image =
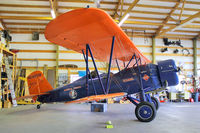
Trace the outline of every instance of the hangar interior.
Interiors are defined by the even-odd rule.
[[[0,94],[1,98],[0,105],[0,126],[4,132],[14,132],[15,129],[8,129],[9,123],[15,128],[17,132],[24,132],[33,131],[44,132],[40,129],[45,129],[45,132],[51,132],[55,131],[66,132],[91,132],[91,129],[97,132],[121,132],[126,130],[130,133],[132,125],[137,131],[146,132],[193,132],[197,132],[200,128],[195,124],[199,122],[199,114],[197,113],[200,108],[198,101],[200,101],[200,1],[198,0],[0,0],[0,7],[1,53],[1,87]],[[29,95],[29,89],[27,81],[27,76],[35,71],[41,71],[53,88],[61,87],[65,85],[73,82],[85,75],[86,71],[86,66],[84,56],[80,53],[55,44],[49,41],[45,37],[45,29],[48,23],[52,21],[64,13],[81,8],[97,8],[102,10],[111,16],[114,21],[118,24],[124,20],[120,27],[142,54],[150,60],[154,64],[162,60],[173,59],[180,70],[178,73],[179,83],[177,86],[171,86],[151,93],[161,102],[161,107],[157,114],[157,118],[154,121],[147,125],[147,129],[143,129],[143,123],[139,123],[133,113],[132,105],[130,101],[125,101],[123,97],[109,98],[105,101],[108,106],[107,111],[101,114],[90,112],[90,104],[74,104],[68,105],[60,104],[42,105],[40,111],[36,110],[36,105],[40,104],[38,101],[34,102],[31,98],[17,100],[18,107],[13,107],[12,97],[13,93],[17,98]],[[100,73],[108,72],[109,64],[105,62],[95,59],[98,69]],[[105,131],[103,122],[112,120],[115,129]],[[92,60],[89,56],[88,64],[91,71],[95,70]],[[119,68],[115,65],[110,68],[112,73],[117,73]],[[29,117],[34,121],[29,124],[33,126],[28,127],[26,121]],[[48,129],[48,122],[53,126]],[[62,121],[69,125],[66,128]],[[27,125],[21,129],[17,126],[22,126]],[[63,116],[69,120],[63,120]],[[17,125],[17,119],[21,120]],[[186,125],[191,128],[186,129]],[[154,126],[160,124],[159,126]]]

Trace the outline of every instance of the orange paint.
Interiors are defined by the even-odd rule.
[[[127,79],[123,79],[123,82],[127,82],[132,81],[135,79],[133,78],[129,78]]]
[[[143,77],[143,78],[146,82],[150,77],[149,76],[145,74]]]
[[[83,9],[78,9],[70,11],[59,16],[46,25],[45,34],[46,39],[53,43],[75,51],[81,53],[86,48],[86,44],[90,44],[91,49],[93,52],[93,56],[98,60],[107,62],[109,61],[111,45],[112,41],[112,37],[115,36],[115,42],[113,55],[113,59],[120,59],[119,64],[121,65],[124,63],[121,61],[129,61],[134,53],[141,58],[142,65],[143,64],[151,62],[138,50],[134,44],[118,25],[115,22],[105,11],[95,8],[81,8]]]
[[[15,99],[18,100],[29,98],[33,98],[34,101],[36,101],[38,95],[44,95],[49,93],[45,93],[51,90],[53,90],[52,86],[49,83],[44,76],[41,71],[36,71],[32,73],[27,77],[27,80],[29,89],[29,93],[30,95],[25,96],[17,98]]]
[[[87,97],[72,101],[66,102],[67,104],[72,103],[78,103],[90,101],[98,101],[102,99],[113,98],[113,97],[117,97],[125,95],[125,93],[112,93],[114,94],[100,95],[96,95]]]

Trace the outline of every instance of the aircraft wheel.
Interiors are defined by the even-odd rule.
[[[40,109],[41,105],[37,105],[37,109]]]
[[[151,97],[151,99],[157,111],[159,109],[160,103],[158,99],[154,97]]]
[[[153,120],[155,118],[156,114],[156,110],[153,104],[148,102],[142,102],[140,103],[136,106],[135,113],[136,116],[139,121],[144,122],[149,122]]]

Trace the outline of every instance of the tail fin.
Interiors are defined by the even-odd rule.
[[[29,94],[32,95],[41,95],[48,91],[53,90],[52,86],[50,84],[46,79],[42,73],[41,71],[36,71],[32,73],[27,77],[27,78],[29,90]]]

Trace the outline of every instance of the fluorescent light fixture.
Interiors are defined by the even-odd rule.
[[[118,26],[120,26],[127,20],[130,15],[129,13],[127,14],[126,14],[124,18],[119,22]]]
[[[51,15],[53,19],[57,17],[56,16],[55,13],[53,9],[51,9]]]

